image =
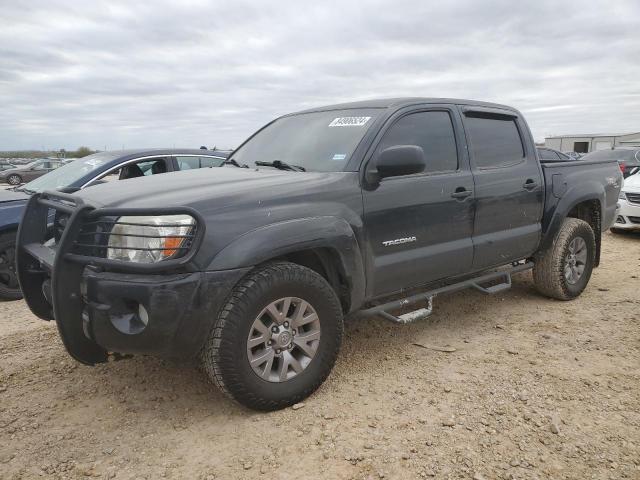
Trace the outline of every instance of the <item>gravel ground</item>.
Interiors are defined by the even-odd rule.
[[[433,316],[410,326],[395,326],[380,320],[357,320],[347,324],[344,345],[335,370],[321,389],[297,408],[266,414],[249,411],[226,399],[192,366],[143,357],[92,367],[77,364],[66,355],[53,324],[37,320],[21,301],[0,304],[0,477],[4,479],[37,478],[192,478],[196,479],[311,478],[361,479],[454,478],[599,479],[640,478],[640,312],[640,235],[605,234],[602,263],[582,297],[568,304],[543,298],[533,291],[529,273],[516,276],[512,290],[490,298],[471,291],[436,298]],[[453,347],[440,351],[429,347]]]

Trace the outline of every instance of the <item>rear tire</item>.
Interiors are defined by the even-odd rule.
[[[588,283],[595,263],[595,254],[596,248],[594,232],[589,224],[582,220],[574,218],[566,218],[563,223],[553,245],[537,257],[533,271],[534,282],[537,289],[543,295],[561,300],[570,300],[580,295]]]
[[[334,291],[324,278],[311,269],[288,262],[276,262],[254,269],[236,286],[222,310],[201,353],[203,368],[212,382],[233,399],[252,409],[267,411],[281,409],[299,402],[314,392],[328,376],[337,358],[343,333],[343,318],[341,305]]]
[[[18,185],[22,183],[22,178],[20,175],[16,174],[12,174],[7,177],[7,183],[11,185]]]
[[[16,234],[14,232],[0,235],[0,300],[20,300],[23,296],[17,278],[15,257],[16,253]]]

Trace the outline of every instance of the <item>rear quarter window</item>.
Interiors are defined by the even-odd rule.
[[[524,159],[525,154],[521,136],[514,117],[510,116],[470,112],[465,114],[465,126],[470,142],[470,147],[475,164],[477,168],[503,168],[521,163]]]

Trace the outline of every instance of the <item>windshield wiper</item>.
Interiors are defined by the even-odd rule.
[[[267,166],[272,167],[283,170],[294,171],[301,171],[303,172],[307,170],[304,167],[296,165],[289,164],[280,160],[275,160],[271,162],[261,161],[255,161],[254,163],[259,166]]]

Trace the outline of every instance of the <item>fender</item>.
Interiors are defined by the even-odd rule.
[[[546,214],[550,219],[543,235],[539,251],[545,250],[552,245],[557,235],[564,220],[575,206],[583,202],[590,201],[598,201],[601,211],[601,223],[600,228],[602,229],[605,221],[606,213],[603,209],[605,194],[604,186],[594,181],[590,181],[582,183],[567,190],[558,201]]]
[[[11,201],[13,202],[0,203],[0,233],[10,232],[11,231],[16,232],[26,206],[27,201]]]
[[[364,301],[366,282],[362,257],[356,235],[348,222],[340,218],[329,216],[305,218],[285,221],[258,228],[244,234],[225,247],[214,258],[206,270],[228,270],[254,266],[274,258],[300,251],[319,248],[326,248],[336,254],[341,272],[345,277],[349,287],[351,310],[357,309]]]

